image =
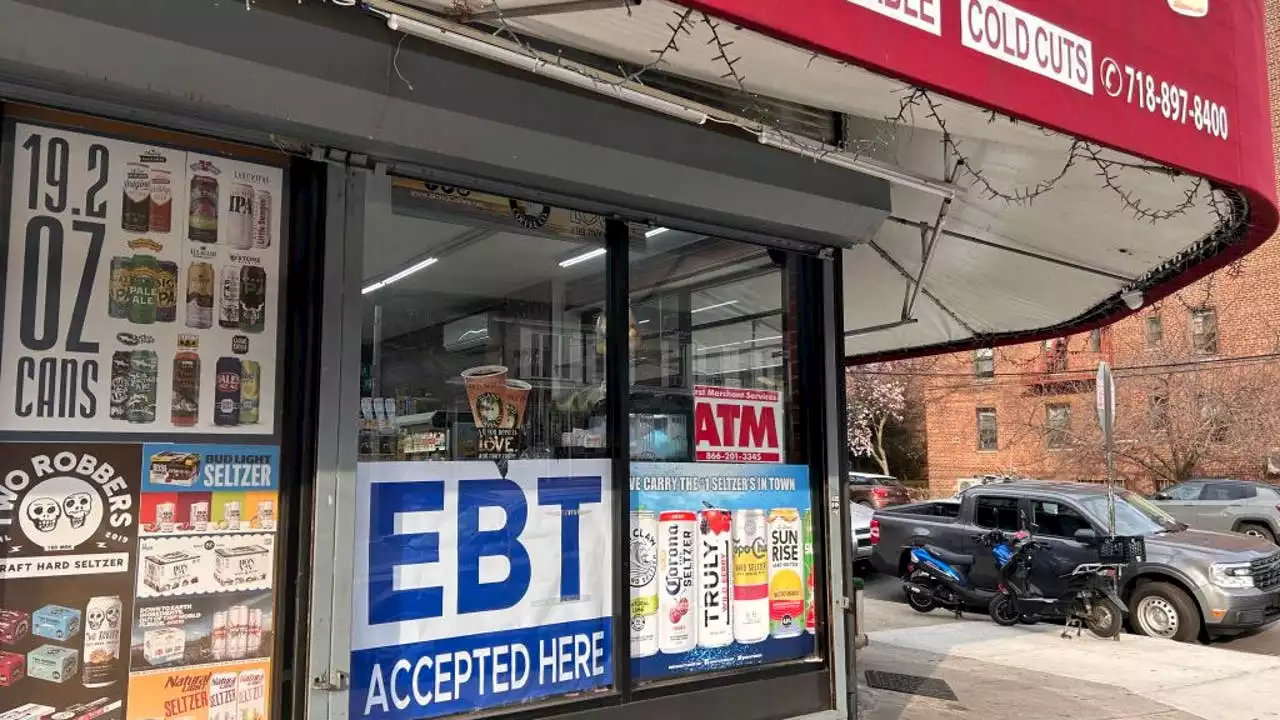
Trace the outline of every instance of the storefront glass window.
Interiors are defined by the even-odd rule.
[[[364,227],[357,536],[353,621],[352,710],[409,718],[434,717],[604,690],[612,686],[614,537],[605,402],[605,336],[604,222],[594,216],[408,179],[371,179]]]
[[[789,372],[796,360],[794,343],[788,343],[784,279],[789,257],[760,247],[670,230],[648,230],[643,241],[632,243],[630,278],[634,326],[631,393],[630,647],[632,676],[637,685],[814,656],[812,520],[808,468],[792,431]]]

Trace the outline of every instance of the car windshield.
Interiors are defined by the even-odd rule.
[[[1122,490],[1116,492],[1115,512],[1116,534],[1134,536],[1176,531],[1184,527],[1178,521],[1145,498],[1130,491]],[[1080,500],[1081,507],[1092,519],[1104,528],[1108,527],[1108,504],[1106,495],[1093,495]]]

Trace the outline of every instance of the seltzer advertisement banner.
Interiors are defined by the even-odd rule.
[[[80,443],[0,443],[0,718],[122,717],[127,692],[129,663],[127,640],[131,631],[140,463],[139,445]]]
[[[268,717],[274,636],[275,576],[279,482],[279,454],[276,446],[237,445],[146,444],[142,453],[135,613],[129,640],[129,720],[261,720]]]
[[[354,592],[352,600],[351,717],[409,719],[449,715],[608,687],[612,681],[611,586],[612,558],[610,467],[608,460],[512,460],[504,473],[492,461],[361,463],[358,470]]]
[[[762,463],[781,463],[785,458],[784,433],[784,407],[780,393],[776,391],[697,385],[694,389],[694,426],[696,453],[695,459],[700,462]]]
[[[277,168],[19,122],[13,128],[2,346],[0,350],[0,430],[82,432],[272,434],[274,427],[280,272],[280,239],[283,172]]]
[[[813,533],[808,466],[686,463],[633,463],[631,467],[631,512],[629,532],[631,673],[635,681],[654,681],[687,674],[720,671],[816,656]]]

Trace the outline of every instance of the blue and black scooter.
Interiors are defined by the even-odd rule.
[[[971,583],[967,574],[975,561],[974,556],[955,553],[933,545],[919,544],[908,547],[909,559],[903,581],[907,601],[911,608],[922,613],[927,613],[939,607],[952,610],[958,619],[966,606],[987,606],[997,593],[993,590],[978,588]],[[1002,568],[1014,558],[1015,550],[1004,532],[996,530],[982,536],[978,542],[990,548],[997,567]],[[1038,616],[1026,615],[1019,618],[1023,623],[1032,624],[1038,621]]]

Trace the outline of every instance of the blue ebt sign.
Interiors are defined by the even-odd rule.
[[[511,460],[505,478],[494,462],[363,462],[358,469],[355,579],[352,602],[351,717],[399,720],[444,716],[610,686],[612,681],[611,510],[608,460]]]

